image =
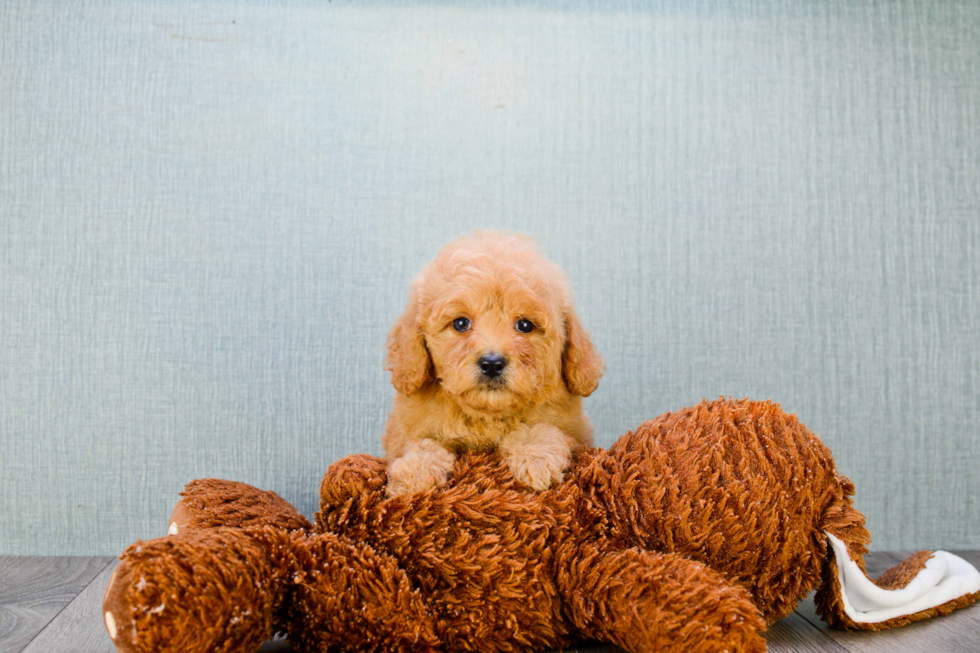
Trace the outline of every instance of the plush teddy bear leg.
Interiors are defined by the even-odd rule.
[[[585,549],[568,564],[562,578],[562,589],[574,622],[585,637],[613,643],[632,653],[675,652],[679,653],[738,652],[763,652],[767,645],[760,634],[766,627],[762,614],[754,604],[748,591],[731,583],[718,573],[695,561],[672,554],[658,554],[637,549],[609,552],[592,547]]]
[[[289,570],[276,552],[286,548],[290,534],[277,528],[264,527],[256,529],[220,528],[194,531],[175,537],[170,536],[133,544],[124,551],[104,597],[103,614],[107,631],[118,650],[124,652],[192,653],[253,651],[275,634]]]
[[[325,533],[309,536],[292,548],[294,575],[290,578],[293,594],[286,618],[289,643],[296,649],[310,653],[361,652],[396,653],[441,651],[433,614],[419,591],[413,588],[408,577],[394,558],[365,545],[334,534]]]
[[[837,628],[861,630],[881,630],[944,614],[971,604],[980,599],[980,572],[965,560],[945,551],[920,551],[887,571],[876,579],[869,578],[864,570],[862,556],[851,554],[845,541],[828,531],[827,536],[833,553],[825,568],[825,579],[815,598],[817,612],[831,625]]]
[[[293,506],[273,492],[264,491],[244,483],[214,479],[194,480],[186,486],[170,517],[169,535],[183,534],[187,531],[219,527],[244,527],[266,525],[274,526],[285,530],[310,529],[311,525]]]

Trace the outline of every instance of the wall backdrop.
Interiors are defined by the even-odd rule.
[[[163,535],[178,492],[188,480],[210,475],[273,489],[312,515],[320,478],[330,462],[353,452],[381,453],[380,436],[393,391],[383,368],[383,337],[404,305],[410,278],[448,239],[478,227],[526,231],[568,272],[583,319],[607,360],[608,374],[586,404],[603,447],[646,418],[718,395],[774,399],[823,438],[853,481],[878,549],[980,548],[980,2],[733,1],[472,3],[139,3],[86,1],[0,3],[0,554],[115,554],[131,541]]]

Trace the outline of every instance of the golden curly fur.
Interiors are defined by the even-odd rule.
[[[542,257],[527,237],[481,231],[448,244],[412,283],[408,305],[389,333],[386,364],[397,392],[383,440],[389,465],[388,495],[419,491],[446,483],[458,452],[497,448],[517,479],[539,491],[560,480],[575,448],[591,444],[592,428],[581,407],[581,398],[593,393],[603,372],[603,363],[574,311],[570,290],[560,267]]]

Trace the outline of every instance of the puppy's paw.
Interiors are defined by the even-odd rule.
[[[517,480],[537,491],[542,491],[563,480],[563,473],[571,463],[571,440],[558,428],[549,424],[538,424],[531,426],[522,425],[503,438],[500,445],[500,453]]]
[[[391,462],[388,467],[388,481],[385,495],[392,497],[409,493],[415,493],[446,484],[453,469],[455,459],[452,453],[433,440],[425,439],[414,444],[400,457]]]

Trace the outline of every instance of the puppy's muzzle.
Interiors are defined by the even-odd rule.
[[[484,378],[488,380],[494,380],[501,376],[507,365],[507,360],[499,354],[491,353],[483,356],[478,360],[478,365]]]

